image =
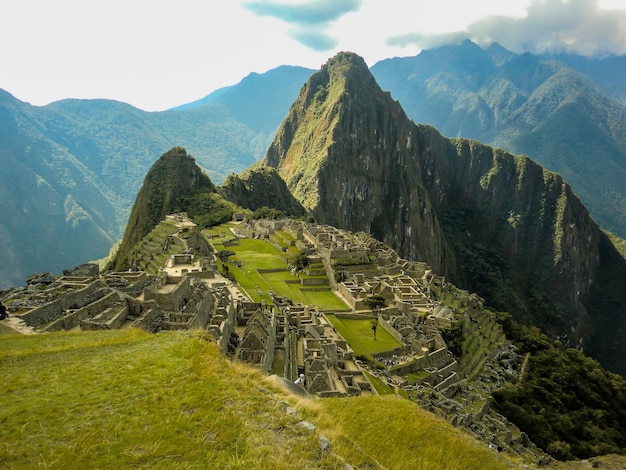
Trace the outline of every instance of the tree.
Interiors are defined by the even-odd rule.
[[[235,255],[235,252],[234,252],[230,250],[221,250],[216,253],[216,255],[223,263],[228,261],[228,257]]]
[[[300,270],[304,269],[310,264],[310,260],[306,254],[304,253],[300,253],[299,255],[295,256],[292,260],[292,262],[297,269]]]
[[[364,303],[371,309],[375,311],[386,306],[387,302],[385,298],[380,295],[373,295],[364,299]]]

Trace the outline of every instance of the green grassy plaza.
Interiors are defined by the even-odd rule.
[[[323,310],[349,310],[348,306],[330,290],[315,291],[302,289],[299,279],[309,277],[303,273],[293,276],[287,269],[287,264],[284,258],[290,257],[266,241],[257,239],[240,239],[237,245],[223,247],[223,240],[229,238],[223,229],[212,232],[222,236],[216,236],[211,240],[217,251],[229,250],[235,253],[229,260],[241,263],[241,268],[231,263],[227,263],[229,273],[233,276],[241,288],[255,301],[265,300],[269,304],[271,300],[266,292],[272,290],[278,295],[290,298],[295,302],[317,307]],[[284,271],[260,273],[259,269],[264,270],[271,269],[284,270]],[[219,269],[223,272],[222,264]]]
[[[229,250],[235,253],[225,265],[218,263],[222,272],[225,266],[241,288],[255,301],[265,300],[269,305],[271,301],[267,293],[271,290],[281,296],[287,297],[298,303],[316,307],[326,311],[350,311],[349,307],[331,290],[311,291],[302,289],[299,279],[309,277],[303,273],[294,276],[287,269],[287,262],[292,256],[283,252],[265,240],[255,239],[239,239],[237,245],[223,246],[224,240],[233,239],[229,223],[208,231],[213,238],[211,239],[216,251]],[[371,319],[348,319],[329,314],[328,318],[337,331],[350,345],[357,356],[362,355],[371,359],[378,354],[403,346],[378,324],[375,340],[371,326],[375,321]],[[259,272],[259,270],[270,270],[272,269],[281,270],[274,272]],[[290,247],[290,253],[295,251],[294,247]],[[240,268],[232,262],[241,263]]]
[[[389,351],[402,346],[399,342],[388,333],[385,329],[378,325],[375,340],[373,334],[372,325],[375,321],[371,319],[355,319],[339,318],[334,315],[327,315],[328,318],[337,331],[350,345],[356,356],[366,356],[371,360],[373,355]]]

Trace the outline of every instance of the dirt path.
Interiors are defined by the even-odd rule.
[[[14,316],[10,316],[9,318],[2,320],[3,324],[15,330],[19,333],[27,335],[34,334],[38,333],[32,327],[27,325],[23,320],[19,318]]]

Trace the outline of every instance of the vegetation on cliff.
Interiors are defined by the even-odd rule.
[[[518,345],[520,353],[527,355],[518,384],[508,384],[493,395],[495,405],[498,410],[527,433],[530,439],[557,459],[564,460],[581,459],[600,454],[621,453],[626,449],[626,380],[605,370],[595,361],[576,349],[566,348],[558,341],[551,340],[537,329],[525,327],[514,322],[509,315],[499,315],[506,335]]]
[[[256,165],[239,174],[230,174],[218,190],[219,194],[232,203],[252,211],[256,211],[265,207],[275,210],[283,215],[297,218],[305,215],[306,211],[290,192],[285,183],[274,168]]]

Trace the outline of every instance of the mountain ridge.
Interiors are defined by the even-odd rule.
[[[463,44],[424,51],[415,57],[389,59],[377,63],[370,69],[382,88],[390,91],[414,121],[433,125],[445,136],[472,138],[513,153],[527,155],[553,171],[563,175],[603,227],[618,234],[626,234],[626,189],[623,184],[625,178],[626,138],[624,127],[626,108],[618,101],[619,91],[613,99],[600,89],[602,82],[596,73],[589,78],[554,57],[511,53],[496,44],[485,50],[467,40]],[[626,74],[626,62],[615,60],[615,75]],[[604,63],[597,60],[590,63]]]

